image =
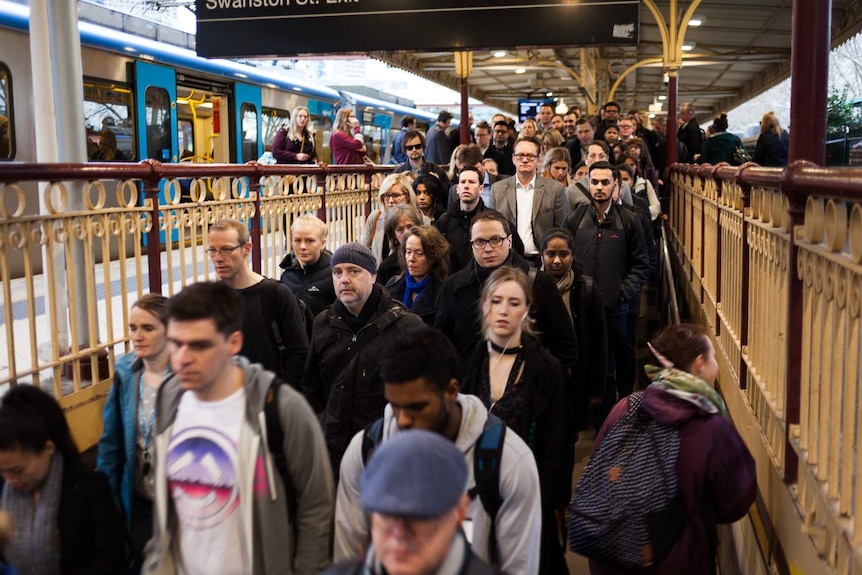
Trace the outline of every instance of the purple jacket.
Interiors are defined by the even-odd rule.
[[[304,140],[292,140],[287,137],[287,130],[282,128],[277,131],[273,141],[271,152],[276,159],[278,164],[308,164],[313,163],[317,160],[317,156],[314,146],[314,138],[309,133]],[[301,162],[297,160],[296,156],[299,152],[309,154],[309,158]]]
[[[640,570],[631,570],[590,560],[590,572],[594,575],[669,575],[673,574],[700,575],[711,575],[715,574],[716,528],[717,523],[730,523],[744,517],[756,496],[756,476],[754,460],[730,420],[703,411],[693,404],[660,389],[648,388],[645,392],[642,406],[658,423],[679,426],[681,440],[677,468],[681,493],[688,513],[695,511],[672,551],[658,566]],[[614,424],[627,412],[627,400],[623,399],[614,407],[596,438],[594,451]]]

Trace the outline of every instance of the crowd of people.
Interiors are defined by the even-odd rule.
[[[662,133],[647,127],[642,114],[621,115],[619,105],[608,101],[599,118],[557,113],[548,105],[516,135],[505,116],[475,125],[475,142],[451,142],[446,131],[452,115],[445,111],[427,136],[408,122],[398,140],[402,162],[383,182],[359,240],[328,250],[328,225],[309,214],[291,220],[292,252],[283,260],[281,281],[265,278],[250,268],[251,243],[246,225],[230,218],[210,225],[205,247],[219,280],[191,285],[169,299],[151,293],[135,302],[128,317],[133,352],[118,359],[105,413],[96,472],[83,469],[57,402],[37,389],[20,385],[0,401],[0,474],[3,478],[2,506],[13,519],[14,530],[3,557],[24,573],[283,574],[568,574],[563,539],[578,433],[594,426],[600,442],[623,413],[638,380],[634,348],[642,289],[656,270],[655,225],[661,214]],[[708,335],[694,326],[670,326],[653,343],[662,369],[652,369],[643,401],[645,414],[680,429],[680,490],[691,519],[671,554],[650,573],[714,572],[716,523],[740,519],[753,501],[756,486],[753,461],[724,413],[714,386],[718,365]],[[305,108],[296,110],[272,154],[301,164],[317,161]],[[347,163],[361,163],[364,145],[354,134],[355,114],[346,108],[337,117],[332,152]],[[594,573],[629,573],[605,562],[595,562]]]

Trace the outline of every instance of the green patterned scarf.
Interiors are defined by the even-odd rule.
[[[645,365],[645,372],[652,382],[650,386],[670,392],[679,397],[696,405],[705,411],[711,413],[718,413],[727,418],[727,409],[723,400],[716,390],[703,380],[692,374],[674,367],[672,363],[649,344],[649,349],[663,366]]]

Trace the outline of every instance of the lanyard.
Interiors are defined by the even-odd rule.
[[[154,424],[155,408],[155,404],[150,413],[148,424],[145,425],[143,409],[143,392],[144,388],[143,377],[143,369],[139,378],[139,421],[140,433],[144,440],[144,451],[148,450]],[[168,367],[165,371],[163,378],[163,382],[170,372],[170,368]]]

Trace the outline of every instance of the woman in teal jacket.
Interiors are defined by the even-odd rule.
[[[133,304],[129,319],[129,330],[134,352],[121,357],[116,363],[114,381],[104,411],[104,430],[99,442],[97,466],[107,476],[115,498],[124,515],[133,545],[134,561],[130,573],[138,573],[143,556],[143,548],[152,533],[152,502],[154,494],[151,454],[156,394],[159,387],[170,374],[166,313],[167,298],[157,294],[148,294]]]

